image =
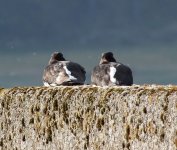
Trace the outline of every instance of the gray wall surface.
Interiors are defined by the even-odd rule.
[[[48,150],[51,149],[55,150],[62,149],[71,149],[75,150],[82,149],[87,149],[91,150],[102,149],[108,150],[109,149],[115,150],[120,149],[129,150],[175,150],[177,147],[177,86],[163,86],[148,85],[144,86],[120,87],[102,87],[84,86],[62,87],[49,88],[43,87],[36,87],[4,89],[0,89],[0,149],[14,149],[18,150],[25,149],[44,149]]]

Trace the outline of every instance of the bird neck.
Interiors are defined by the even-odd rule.
[[[49,61],[48,65],[49,63],[49,65],[54,64],[58,62],[59,61],[53,58],[52,57]]]

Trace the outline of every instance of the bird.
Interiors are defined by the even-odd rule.
[[[114,57],[112,52],[104,52],[106,53],[102,53],[101,59],[99,65],[95,66],[93,70],[92,69],[91,78],[91,83],[92,85],[101,86],[131,86],[133,83],[133,79],[132,70],[127,66],[119,62],[118,63]]]
[[[80,64],[67,60],[64,58],[62,53],[60,52],[53,52],[47,66],[45,68],[43,74],[43,82],[44,86],[60,86],[64,85],[68,86],[77,85],[83,85],[85,81],[86,77],[86,72],[84,68]]]

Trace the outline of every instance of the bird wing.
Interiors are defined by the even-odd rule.
[[[133,78],[131,69],[127,66],[122,64],[116,64],[115,67],[116,67],[116,71],[115,75],[114,75],[117,80],[119,83],[119,85],[132,85],[133,83]]]
[[[70,71],[71,75],[72,76],[76,78],[78,80],[76,82],[80,83],[84,83],[85,81],[86,76],[85,78],[85,76],[86,72],[84,68],[84,67],[81,66],[81,65],[74,62],[70,62],[66,63],[66,66],[69,71]]]

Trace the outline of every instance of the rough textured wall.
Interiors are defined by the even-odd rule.
[[[18,150],[23,149],[38,149],[42,150],[57,149],[55,150],[72,149],[76,150],[83,149],[95,150],[99,149],[112,150],[116,149],[145,150],[177,150],[177,86],[143,86],[121,87],[107,87],[75,86],[73,87],[59,87],[53,88],[39,87],[0,89],[0,149]]]

